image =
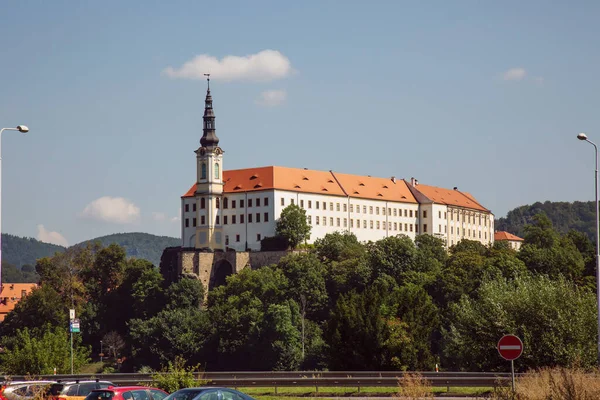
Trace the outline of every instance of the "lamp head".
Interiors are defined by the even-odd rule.
[[[23,125],[19,125],[18,127],[17,125],[17,129],[19,132],[26,133],[30,130],[29,129],[27,126]]]
[[[578,139],[581,140],[587,140],[587,135],[584,133],[579,133],[577,136]]]

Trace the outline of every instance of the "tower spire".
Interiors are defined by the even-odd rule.
[[[210,91],[210,74],[204,74],[207,78],[207,92],[205,102],[205,107],[203,119],[203,135],[200,141],[202,147],[217,147],[220,139],[216,136],[215,117],[212,104],[212,97]]]

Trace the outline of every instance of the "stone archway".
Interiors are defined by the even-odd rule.
[[[226,278],[234,273],[233,267],[231,263],[227,260],[221,259],[214,265],[213,269],[214,273],[209,290],[223,285],[226,283]]]

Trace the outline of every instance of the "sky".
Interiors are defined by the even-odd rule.
[[[26,135],[6,130],[2,136],[2,232],[68,245],[116,232],[141,232],[180,237],[180,197],[195,181],[195,150],[199,147],[206,83],[203,73],[210,72],[217,131],[224,154],[224,170],[275,165],[387,177],[417,178],[420,183],[469,191],[498,217],[519,206],[540,201],[586,201],[594,199],[594,147],[575,138],[580,131],[600,143],[600,25],[600,1],[351,1],[77,1],[41,1],[1,2],[0,17],[0,127],[30,126]]]

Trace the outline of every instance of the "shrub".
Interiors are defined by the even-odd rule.
[[[284,251],[288,249],[290,245],[288,239],[282,236],[276,235],[278,236],[266,237],[261,240],[261,251]]]
[[[403,377],[398,379],[398,392],[393,398],[399,399],[414,400],[432,398],[434,397],[430,382],[423,378],[422,374],[416,373],[404,373]]]
[[[195,373],[198,372],[198,367],[185,367],[186,361],[181,357],[179,356],[175,358],[174,362],[169,362],[166,368],[163,368],[163,370],[152,375],[152,384],[153,386],[164,390],[169,393],[172,393],[183,388],[201,386],[209,382],[208,380],[195,379]]]

